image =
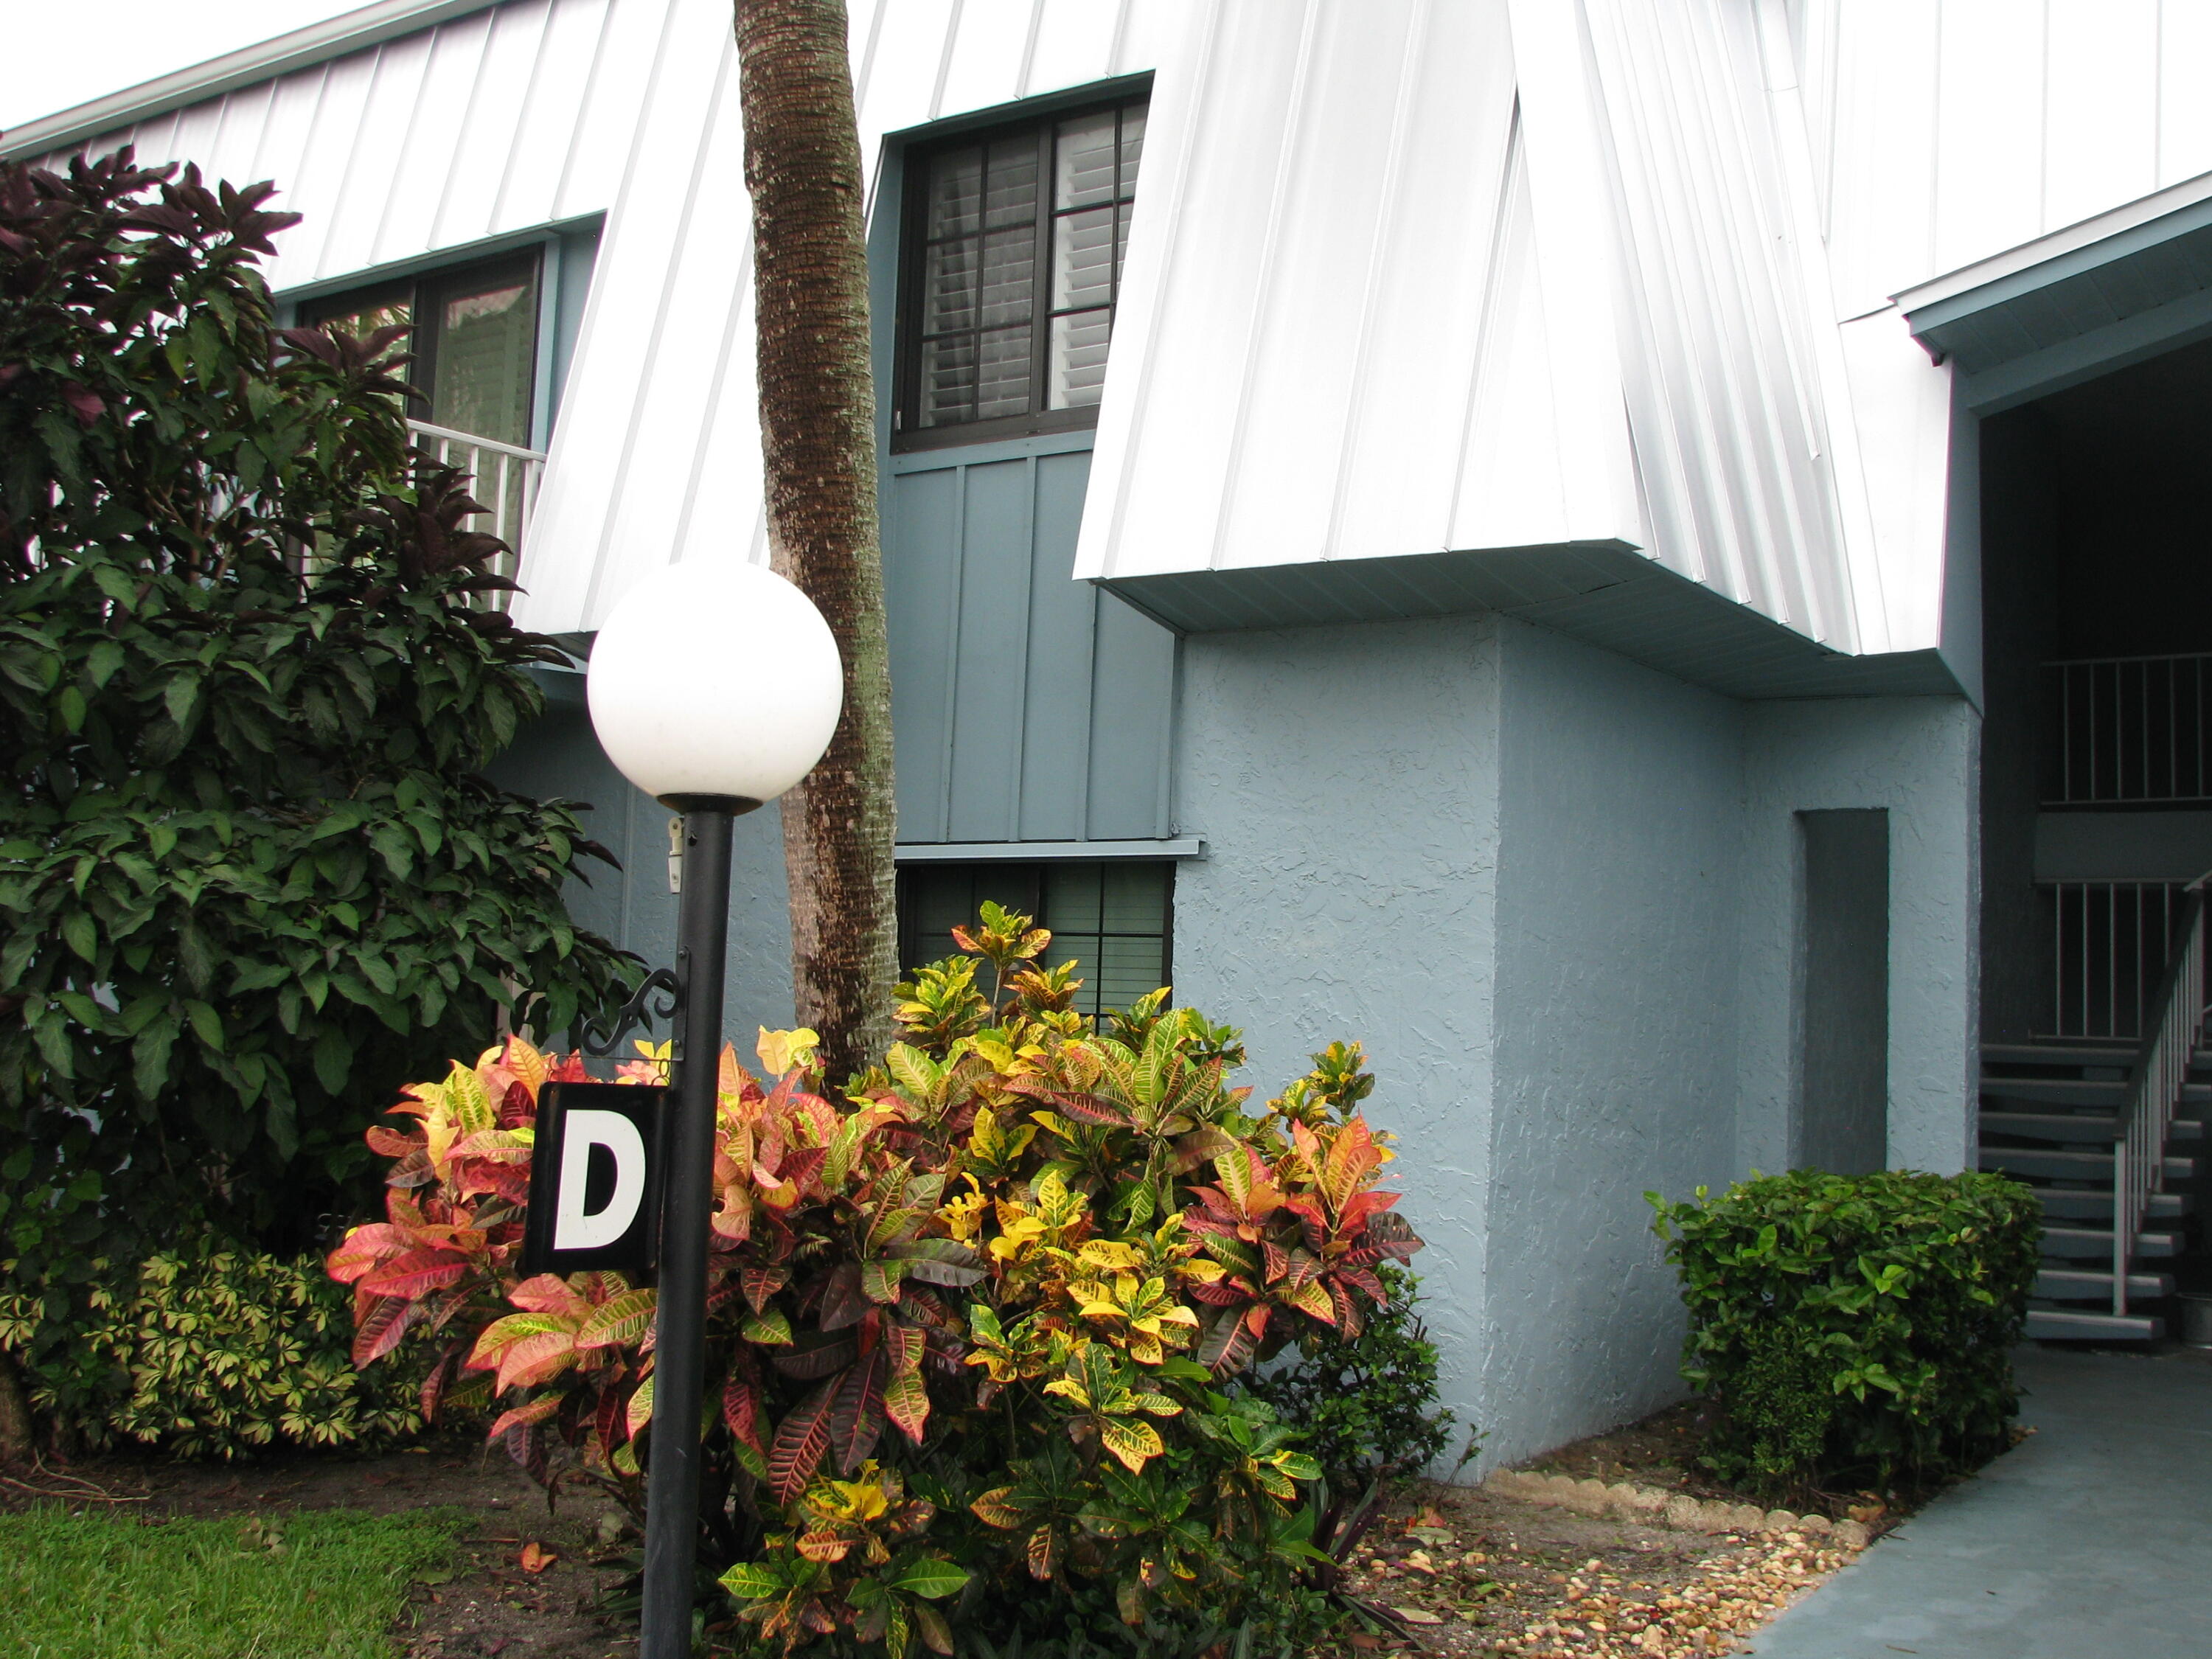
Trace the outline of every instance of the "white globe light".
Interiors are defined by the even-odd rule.
[[[586,692],[591,719],[601,744],[617,769],[641,789],[678,810],[713,802],[740,811],[781,795],[810,772],[828,745],[842,712],[842,664],[830,627],[808,598],[789,581],[764,568],[734,561],[668,566],[623,597],[597,635],[589,659]]]

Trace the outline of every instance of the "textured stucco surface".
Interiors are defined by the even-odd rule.
[[[1675,1396],[1681,1313],[1642,1193],[1674,1196],[1792,1160],[1796,1088],[1800,811],[1885,808],[1890,830],[1889,1161],[1948,1172],[1971,1160],[1977,943],[1976,713],[1961,697],[1738,703],[1521,622],[1463,617],[1195,636],[1185,641],[1176,784],[1180,831],[1206,838],[1209,856],[1178,867],[1174,951],[1177,999],[1243,1027],[1262,1099],[1335,1037],[1362,1040],[1380,1079],[1371,1115],[1399,1137],[1406,1212],[1425,1237],[1425,1318],[1444,1355],[1444,1403],[1487,1434],[1485,1467],[1630,1419]],[[576,893],[578,919],[660,963],[673,955],[674,903],[665,884],[665,812],[611,772],[580,712],[560,711],[529,731],[499,769],[514,787],[595,801],[594,827],[629,868]],[[739,820],[732,920],[730,1035],[749,1050],[755,1027],[789,1019],[787,937],[775,815]]]
[[[1428,1247],[1416,1261],[1430,1299],[1427,1322],[1445,1353],[1444,1400],[1466,1421],[1483,1421],[1473,1358],[1480,1352],[1492,1098],[1492,982],[1498,825],[1497,625],[1486,620],[1449,621],[1206,636],[1186,641],[1180,803],[1183,829],[1209,837],[1212,856],[1179,867],[1176,892],[1176,998],[1244,1028],[1251,1063],[1246,1077],[1265,1097],[1307,1068],[1310,1055],[1339,1036],[1363,1040],[1380,1081],[1371,1116],[1401,1137],[1401,1159],[1390,1170]]]
[[[1739,1036],[1740,1166],[1775,1171],[1790,1165],[1796,1079],[1797,811],[1834,808],[1886,808],[1890,829],[1889,1164],[1953,1174],[1973,1161],[1978,982],[1978,862],[1976,773],[1979,716],[1962,697],[1790,702],[1746,705],[1746,773]]]
[[[1334,1036],[1364,1041],[1380,1079],[1372,1115],[1400,1136],[1406,1212],[1423,1233],[1428,1324],[1445,1352],[1447,1404],[1488,1434],[1484,1464],[1513,1459],[1634,1416],[1677,1395],[1681,1312],[1642,1193],[1686,1194],[1791,1158],[1796,1052],[1798,811],[1833,807],[1887,808],[1891,836],[1890,1162],[1950,1171],[1970,1158],[1975,965],[1974,713],[1962,698],[1738,704],[1539,629],[1502,619],[1470,618],[1193,637],[1185,643],[1178,803],[1182,830],[1206,837],[1210,856],[1178,872],[1176,953],[1178,997],[1246,1029],[1255,1084],[1272,1089]]]
[[[678,896],[669,891],[666,872],[669,811],[630,785],[608,762],[580,708],[555,708],[527,728],[490,770],[495,782],[541,798],[560,796],[592,804],[586,829],[621,860],[622,872],[587,862],[588,882],[571,882],[568,899],[577,924],[602,934],[657,967],[675,965]],[[788,922],[779,814],[772,806],[735,820],[724,1032],[749,1062],[759,1027],[785,1028],[792,1020]],[[669,1034],[657,1024],[649,1035],[659,1041]]]
[[[1545,630],[1509,623],[1502,629],[1501,848],[1498,890],[1495,1097],[1481,1419],[1502,1458],[1543,1449],[1654,1409],[1680,1394],[1680,1308],[1642,1194],[1650,1188],[1677,1196],[1731,1175],[1735,1148],[1733,1005],[1741,726],[1740,705]]]

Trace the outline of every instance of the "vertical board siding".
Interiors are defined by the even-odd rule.
[[[961,574],[958,633],[955,644],[950,811],[946,838],[960,842],[1012,840],[1021,782],[1021,734],[1031,567],[1033,462],[1024,459],[964,466],[960,470],[964,496],[958,564]]]
[[[886,608],[890,629],[899,834],[909,840],[943,841],[948,838],[956,665],[960,647],[963,483],[959,467],[948,467],[886,478],[884,493]]]
[[[1090,839],[1133,839],[1165,836],[1174,833],[1168,772],[1173,732],[1176,641],[1170,634],[1111,594],[1098,595],[1094,653],[1085,827]]]
[[[1110,595],[1066,578],[1082,515],[1091,454],[1079,448],[1008,459],[965,459],[951,450],[941,464],[916,466],[911,457],[887,482],[885,538],[902,843],[1152,838],[1170,834],[1168,779],[1176,647],[1172,635]]]
[[[1090,586],[1070,583],[1066,575],[1079,531],[1091,458],[1088,450],[1040,457],[1036,460],[1030,562],[1025,673],[1022,694],[1021,749],[1023,787],[1014,833],[1028,840],[1076,840],[1089,836],[1090,728],[1099,609],[1109,598]]]

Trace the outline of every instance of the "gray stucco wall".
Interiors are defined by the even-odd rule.
[[[668,810],[631,786],[605,759],[580,706],[558,703],[524,732],[491,769],[494,781],[526,793],[587,802],[595,809],[584,817],[590,832],[621,860],[622,872],[588,864],[589,883],[571,883],[568,902],[576,922],[641,955],[653,967],[674,966],[678,897],[669,892],[666,873]],[[734,834],[725,1032],[750,1064],[759,1026],[787,1027],[792,1019],[788,921],[779,814],[773,806],[737,819]],[[654,1041],[668,1034],[656,1026]]]
[[[1976,770],[1979,717],[1963,697],[1780,702],[1746,705],[1744,855],[1739,984],[1740,1167],[1776,1170],[1790,1166],[1796,1080],[1798,880],[1796,811],[1834,808],[1885,808],[1890,815],[1889,1164],[1953,1174],[1974,1159],[1979,907]]]
[[[1484,1463],[1515,1459],[1637,1415],[1677,1396],[1681,1311],[1642,1193],[1675,1196],[1790,1162],[1795,1092],[1798,811],[1836,807],[1887,808],[1891,837],[1890,1162],[1953,1171],[1972,1157],[1976,856],[1972,781],[1977,718],[1962,698],[1739,704],[1535,628],[1496,618],[1457,619],[1196,636],[1185,641],[1178,799],[1182,825],[1210,850],[1177,876],[1177,997],[1246,1029],[1253,1083],[1271,1091],[1333,1036],[1363,1040],[1381,1080],[1370,1115],[1399,1136],[1405,1212],[1423,1234],[1426,1319],[1445,1354],[1445,1403],[1489,1434]]]
[[[1482,1352],[1486,1207],[1489,1200],[1495,890],[1498,830],[1497,624],[1464,618],[1411,623],[1202,636],[1185,641],[1180,806],[1186,830],[1208,837],[1210,856],[1180,866],[1176,891],[1176,999],[1243,1027],[1251,1062],[1245,1077],[1264,1097],[1308,1068],[1310,1054],[1337,1037],[1362,1040],[1380,1079],[1370,1116],[1401,1139],[1390,1178],[1407,1193],[1403,1207],[1428,1244],[1415,1263],[1425,1283],[1429,1328],[1444,1352],[1444,1398],[1465,1422],[1483,1422],[1474,1357]]]
[[[1673,1276],[1650,1231],[1647,1188],[1678,1196],[1735,1173],[1734,994],[1741,752],[1741,705],[1540,629],[1509,623],[1503,627],[1502,840],[1497,917],[1496,1053],[1486,1310],[1481,1336],[1480,1418],[1506,1458],[1540,1449],[1649,1412],[1678,1395],[1682,1318]]]
[[[1890,1163],[1950,1171],[1971,1160],[1977,944],[1974,776],[1978,718],[1961,697],[1740,704],[1529,625],[1492,617],[1459,618],[1195,636],[1184,642],[1177,787],[1182,828],[1210,848],[1177,873],[1175,951],[1177,999],[1243,1027],[1262,1099],[1335,1037],[1364,1041],[1381,1082],[1370,1115],[1400,1139],[1392,1176],[1428,1247],[1417,1261],[1445,1366],[1444,1403],[1489,1435],[1484,1463],[1518,1458],[1641,1413],[1675,1396],[1681,1313],[1641,1194],[1651,1188],[1674,1197],[1791,1161],[1796,1078],[1799,811],[1886,808],[1890,833]],[[501,764],[514,787],[597,802],[594,827],[629,869],[576,894],[579,920],[660,963],[672,954],[674,905],[665,884],[665,812],[614,775],[575,707],[550,713]],[[747,1052],[756,1027],[789,1020],[787,942],[777,821],[766,811],[738,823],[729,1034]]]

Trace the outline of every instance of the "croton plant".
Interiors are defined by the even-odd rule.
[[[1419,1247],[1376,1181],[1392,1152],[1356,1109],[1371,1084],[1355,1046],[1335,1045],[1310,1073],[1255,1113],[1227,1073],[1244,1058],[1235,1033],[1154,994],[1097,1023],[1075,1012],[1073,965],[1038,966],[1050,935],[992,905],[951,957],[899,987],[904,1036],[881,1067],[829,1090],[814,1061],[811,1033],[763,1033],[759,1076],[721,1054],[710,1296],[704,1528],[756,1639],[786,1649],[954,1651],[944,1600],[964,1626],[1046,1638],[1104,1613],[1158,1636],[1286,1617],[1279,1588],[1315,1556],[1297,1486],[1319,1472],[1267,1407],[1227,1386],[1243,1370],[1311,1332],[1354,1333],[1384,1295],[1376,1268]],[[586,1076],[582,1063],[513,1039],[404,1094],[412,1127],[369,1132],[391,1165],[386,1220],[352,1230],[328,1263],[355,1290],[358,1364],[420,1340],[437,1345],[422,1395],[424,1413],[496,1403],[490,1431],[540,1480],[598,1482],[640,1513],[653,1425],[654,1290],[610,1272],[519,1277],[533,1114],[544,1082]],[[626,1079],[659,1081],[666,1052],[641,1045]]]

